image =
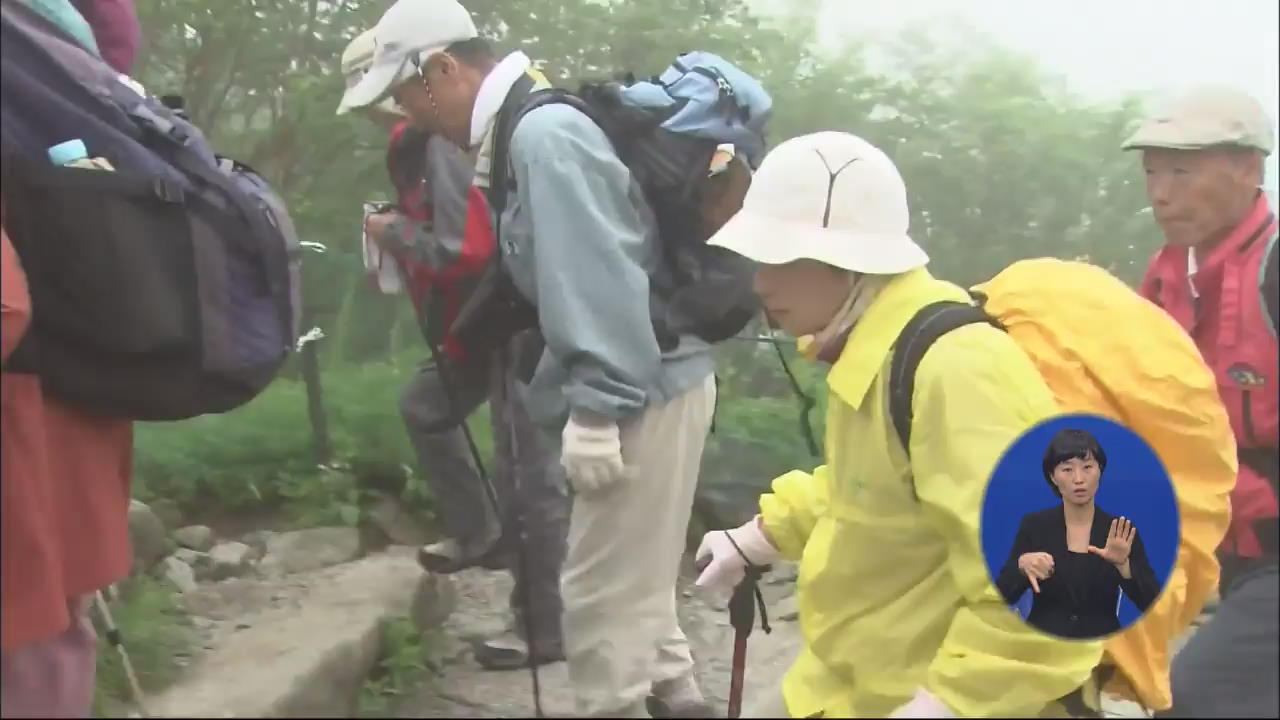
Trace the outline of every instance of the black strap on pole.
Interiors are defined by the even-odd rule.
[[[752,564],[728,531],[724,531],[725,536],[746,563],[744,579],[735,587],[728,606],[730,625],[734,628],[735,643],[731,675],[730,694],[727,716],[734,719],[740,716],[745,674],[745,661],[747,642],[754,629],[755,615],[758,609],[762,630],[768,635],[772,629],[768,620],[765,602],[759,584],[762,577],[771,567]]]

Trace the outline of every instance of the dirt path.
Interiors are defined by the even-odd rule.
[[[471,571],[454,576],[458,604],[439,638],[438,675],[403,701],[396,715],[405,718],[501,718],[534,717],[529,671],[491,672],[480,669],[471,657],[470,640],[501,631],[506,620],[510,578],[503,573]],[[750,639],[745,697],[747,708],[757,693],[774,692],[802,643],[794,611],[794,568],[786,567],[767,577],[763,587],[774,631],[767,635],[757,628]],[[686,568],[681,587],[683,600],[680,611],[683,629],[689,636],[703,690],[715,706],[717,717],[724,717],[727,705],[733,637],[726,612],[690,590],[690,569]],[[544,713],[547,717],[567,717],[573,715],[573,703],[565,665],[560,663],[539,669]],[[1103,702],[1107,718],[1147,717],[1136,704],[1108,699]],[[1185,637],[1175,644],[1180,649]]]
[[[457,608],[445,626],[440,649],[439,674],[400,705],[397,717],[448,718],[534,717],[529,671],[493,672],[480,669],[472,658],[469,640],[500,631],[508,615],[506,611],[510,580],[503,572],[468,571],[454,576],[458,593]],[[681,625],[690,639],[703,689],[722,717],[727,703],[733,637],[726,612],[689,591],[687,578],[682,581]],[[747,695],[749,701],[755,688],[775,687],[800,647],[799,629],[792,614],[787,614],[794,582],[783,572],[766,579],[765,592],[774,631],[767,636],[757,628],[751,638],[748,654]],[[548,717],[565,717],[573,714],[572,696],[564,662],[539,668],[544,714]]]

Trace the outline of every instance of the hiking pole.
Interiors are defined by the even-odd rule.
[[[482,488],[499,524],[499,544],[506,534],[507,523],[494,486],[484,463],[476,441],[468,425],[451,378],[451,370],[446,366],[441,353],[428,330],[425,309],[413,302],[415,318],[439,375],[449,406],[449,413],[462,432],[481,482]],[[516,559],[519,575],[516,579],[525,637],[527,662],[531,677],[534,706],[536,718],[544,718],[540,695],[540,681],[536,657],[535,628],[528,594],[526,549],[523,540],[523,509],[521,509],[521,522],[517,523],[521,530],[521,538],[516,544]],[[397,263],[404,279],[405,291],[412,297],[410,276],[402,264]],[[505,432],[512,433],[509,417],[503,424]],[[499,381],[505,383],[506,369],[504,363]],[[504,348],[499,348],[499,362],[503,361]]]
[[[511,469],[516,509],[512,517],[519,535],[516,561],[519,569],[515,577],[521,610],[520,623],[523,627],[525,637],[527,666],[530,671],[536,718],[544,718],[540,697],[540,681],[537,663],[536,645],[534,640],[536,628],[529,591],[526,514],[529,499],[525,494],[526,488],[520,472],[514,465]],[[498,349],[502,388],[508,413],[503,424],[507,433],[513,459],[520,456],[519,436],[514,427],[512,400],[509,394],[512,389],[507,383],[510,345]]]
[[[740,717],[744,685],[747,642],[753,630],[756,608],[759,608],[762,629],[766,634],[771,633],[762,592],[759,587],[759,581],[768,567],[748,564],[744,579],[734,590],[728,605],[731,625],[734,629],[734,643],[727,717],[732,719]]]
[[[522,576],[516,579],[522,607],[522,621],[524,626],[528,668],[531,676],[535,714],[535,718],[544,718],[540,696],[540,682],[536,659],[535,630],[528,594],[526,549],[522,534],[521,541],[516,543],[516,560]],[[485,467],[475,439],[464,417],[458,420],[470,451],[483,487],[498,520],[500,528],[500,540],[505,531],[506,522],[491,478]],[[453,413],[457,413],[459,406],[452,383],[435,344],[427,340]],[[503,425],[505,431],[510,432],[509,421]],[[498,380],[505,383],[505,368],[503,368],[504,376]]]
[[[129,657],[123,643],[121,634],[113,619],[102,592],[102,590],[95,591],[95,603],[107,629],[106,636],[109,643],[115,647],[121,658],[124,670],[140,714],[145,718],[150,716],[146,708],[145,698]]]

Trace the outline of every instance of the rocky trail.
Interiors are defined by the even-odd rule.
[[[221,538],[201,525],[171,530],[143,506],[135,508],[135,549],[148,555],[138,558],[177,595],[194,633],[193,647],[171,661],[183,669],[176,682],[146,699],[152,717],[305,717],[502,718],[535,717],[529,671],[494,672],[481,669],[472,657],[472,641],[501,632],[509,619],[510,578],[506,573],[472,570],[445,577],[424,573],[415,560],[415,544],[393,541],[400,527],[390,522],[380,545],[370,548],[356,528],[316,528],[287,532],[253,532],[238,539]],[[757,694],[774,692],[802,644],[796,613],[794,565],[779,565],[761,581],[773,632],[765,634],[757,623],[748,646],[744,707],[750,707]],[[692,590],[693,568],[685,566],[679,590],[682,626],[689,638],[702,689],[720,717],[725,716],[730,680],[733,633],[723,601]],[[361,710],[361,699],[390,654],[398,652],[386,629],[398,621],[412,639],[398,692],[374,711]],[[573,715],[573,699],[564,662],[539,668],[543,711],[548,718]],[[1144,717],[1138,706],[1113,702],[1106,707],[1108,717]]]
[[[471,640],[503,630],[511,582],[504,573],[470,571],[454,575],[458,606],[446,622],[438,677],[400,704],[397,717],[442,718],[533,717],[532,682],[528,671],[494,672],[481,669],[471,657]],[[800,648],[800,636],[791,595],[794,587],[794,570],[786,566],[766,577],[763,586],[773,632],[766,634],[757,626],[749,641],[746,683],[748,703],[756,689],[775,687]],[[703,690],[722,718],[727,704],[734,635],[726,611],[691,591],[687,572],[682,582],[681,625],[689,637]],[[548,717],[567,717],[574,709],[564,662],[539,668],[544,714]]]

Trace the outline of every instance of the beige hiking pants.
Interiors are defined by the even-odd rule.
[[[621,428],[622,456],[634,474],[595,494],[574,496],[561,589],[564,606],[563,628],[568,666],[579,716],[647,716],[643,709],[653,683],[677,678],[692,671],[693,662],[686,637],[679,626],[676,609],[676,584],[704,446],[715,401],[714,378],[708,375],[705,381],[664,405],[649,408]]]

